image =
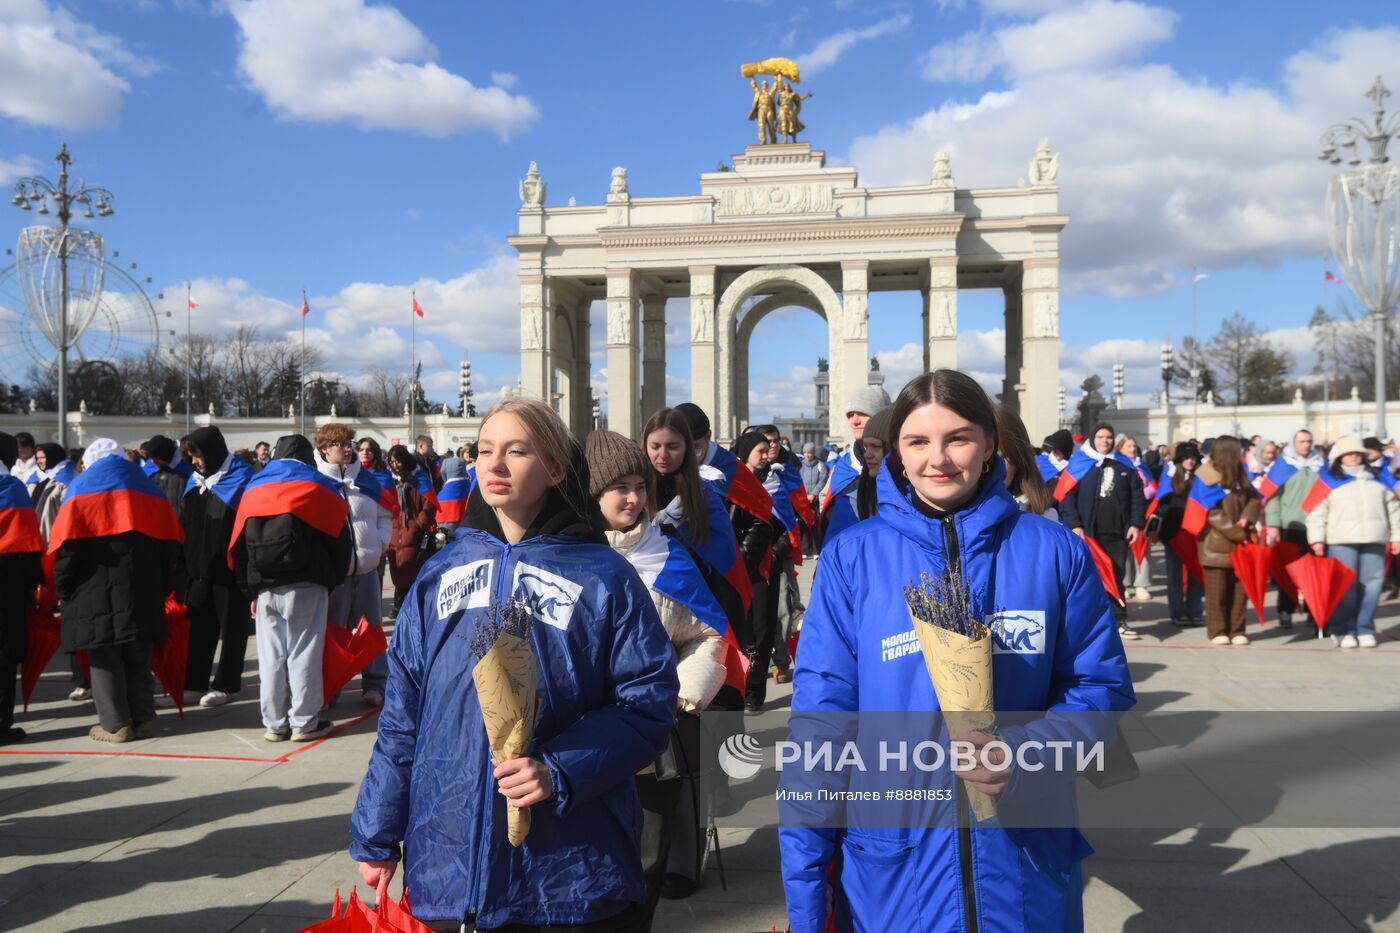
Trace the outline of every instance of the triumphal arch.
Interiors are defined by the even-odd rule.
[[[802,126],[791,110],[803,101],[777,72],[772,90],[751,80],[766,64],[744,67],[753,87],[759,142],[732,158],[732,167],[699,175],[699,193],[657,197],[632,197],[626,168],[614,168],[603,204],[548,204],[546,181],[534,163],[520,184],[519,232],[509,240],[520,256],[521,386],[528,394],[553,399],[570,428],[581,437],[593,424],[590,385],[590,309],[594,301],[606,301],[607,422],[611,429],[636,438],[646,417],[665,404],[667,299],[689,300],[691,399],[710,414],[717,438],[731,438],[748,420],[748,344],[756,323],[783,306],[809,308],[827,321],[831,389],[830,432],[833,439],[849,440],[842,404],[868,377],[868,295],[876,291],[913,290],[922,294],[922,343],[925,368],[956,367],[959,289],[996,288],[1004,294],[1006,359],[1002,399],[1018,407],[1034,440],[1059,427],[1059,235],[1069,218],[1058,210],[1058,159],[1042,139],[1025,176],[1002,188],[959,188],[947,152],[931,153],[926,183],[888,187],[863,187],[854,167],[828,165],[825,154],[794,138]]]

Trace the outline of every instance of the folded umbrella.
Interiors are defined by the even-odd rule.
[[[41,674],[58,650],[61,642],[60,622],[51,611],[42,607],[27,609],[26,622],[27,645],[25,657],[22,666],[21,692],[24,709],[27,713],[30,700]]]
[[[1204,583],[1204,570],[1200,561],[1197,540],[1195,536],[1179,530],[1169,541],[1169,545],[1181,560],[1183,567],[1183,585],[1187,584],[1189,577],[1193,577],[1199,582]]]
[[[1092,556],[1101,581],[1107,593],[1113,601],[1121,605],[1125,604],[1118,586],[1117,575],[1111,559],[1099,544],[1092,538],[1086,536],[1083,540],[1087,545]]]
[[[1254,605],[1261,625],[1263,624],[1265,611],[1264,604],[1271,558],[1271,549],[1259,544],[1246,542],[1237,546],[1231,553],[1231,560],[1236,576],[1250,601]]]
[[[164,644],[153,646],[151,658],[151,670],[174,701],[180,716],[183,720],[184,684],[187,665],[189,636],[189,623],[186,607],[180,604],[171,595],[166,597],[165,608],[167,635]]]
[[[381,627],[370,624],[364,616],[354,630],[327,623],[322,670],[325,702],[329,703],[347,684],[376,658],[387,650],[387,641]]]
[[[1140,566],[1145,558],[1151,543],[1145,533],[1139,533],[1138,537],[1133,543],[1129,545],[1136,565]]]
[[[1357,577],[1356,573],[1336,559],[1319,557],[1309,553],[1287,565],[1287,572],[1291,576],[1313,617],[1320,637],[1323,629],[1348,589]]]
[[[1279,588],[1280,592],[1286,595],[1296,604],[1299,593],[1297,586],[1287,571],[1287,566],[1302,556],[1302,551],[1297,545],[1289,541],[1281,540],[1270,548],[1270,576]]]

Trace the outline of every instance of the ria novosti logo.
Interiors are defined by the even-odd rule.
[[[762,766],[762,747],[758,740],[748,734],[741,733],[731,736],[720,745],[717,755],[720,768],[729,777],[735,780],[747,780],[757,775]]]

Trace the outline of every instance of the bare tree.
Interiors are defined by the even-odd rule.
[[[412,381],[411,377],[404,373],[392,373],[380,367],[375,367],[366,371],[368,386],[362,394],[361,413],[371,416],[392,417],[401,414],[408,398]]]

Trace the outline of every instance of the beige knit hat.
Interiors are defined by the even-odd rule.
[[[1335,462],[1348,453],[1359,453],[1365,455],[1366,450],[1360,438],[1354,435],[1347,435],[1337,439],[1329,455],[1330,461]]]
[[[631,474],[647,479],[652,466],[637,443],[616,432],[600,430],[589,434],[585,443],[585,456],[590,473],[589,494],[595,498],[622,477]]]

